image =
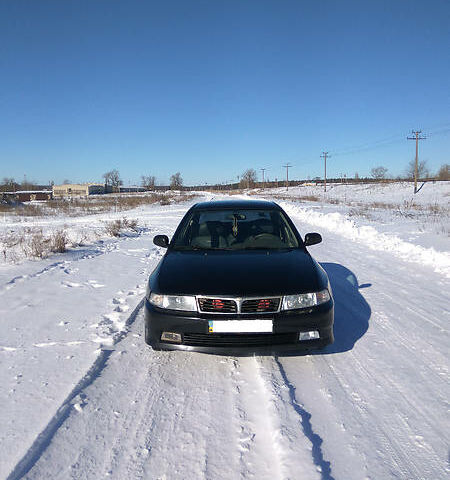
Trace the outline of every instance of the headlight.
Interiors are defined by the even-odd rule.
[[[325,289],[319,292],[285,296],[283,297],[282,310],[286,310],[299,309],[311,307],[316,306],[329,301],[330,299],[329,290]]]
[[[166,309],[186,311],[197,311],[196,297],[192,296],[182,296],[164,295],[158,294],[151,292],[149,298],[149,302],[155,306]]]

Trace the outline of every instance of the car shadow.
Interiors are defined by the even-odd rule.
[[[334,333],[335,339],[334,343],[320,350],[308,350],[304,352],[278,353],[278,357],[290,356],[313,355],[323,355],[340,353],[352,350],[357,341],[364,336],[368,329],[371,315],[371,309],[369,305],[361,294],[359,290],[372,287],[370,283],[360,285],[355,274],[343,265],[335,263],[321,263],[329,278],[335,303],[334,318]]]
[[[361,294],[359,290],[372,287],[370,283],[360,285],[355,274],[343,265],[335,263],[321,263],[329,278],[335,303],[335,309],[334,330],[335,340],[333,344],[328,346],[317,354],[329,354],[345,352],[352,350],[357,341],[367,332],[371,315],[371,308],[365,299]]]

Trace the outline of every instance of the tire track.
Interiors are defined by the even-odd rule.
[[[231,362],[231,375],[233,382],[235,413],[237,422],[235,427],[237,436],[241,478],[254,477],[256,473],[255,469],[257,465],[263,465],[263,470],[267,473],[266,479],[280,480],[284,478],[280,455],[280,450],[277,440],[278,433],[273,422],[273,414],[271,410],[271,398],[260,375],[258,365],[255,358],[246,358],[238,359],[234,358]]]
[[[331,473],[331,463],[325,459],[322,450],[323,439],[318,434],[314,432],[311,421],[312,415],[304,409],[304,406],[297,400],[296,393],[296,388],[289,380],[285,370],[278,357],[274,357],[274,361],[277,366],[285,387],[287,387],[289,394],[289,403],[299,418],[305,437],[311,442],[312,446],[311,452],[313,461],[321,475],[321,480],[335,480]],[[276,389],[280,390],[279,385]]]
[[[17,464],[13,471],[8,475],[7,480],[18,480],[27,474],[36,463],[49,445],[52,439],[57,431],[68,417],[72,409],[77,403],[77,399],[82,398],[82,392],[97,379],[106,365],[107,361],[113,350],[114,349],[102,349],[94,362],[88,371],[75,386],[59,407],[56,412],[47,425],[38,436],[22,458]],[[142,299],[125,322],[128,327],[134,322],[140,310],[143,308],[144,301]],[[116,343],[129,333],[127,328],[116,337]]]
[[[319,479],[334,480],[330,473],[331,469],[321,454],[319,436],[314,434],[306,420],[310,418],[306,411],[299,415],[299,411],[294,408],[297,404],[291,402],[289,383],[281,374],[272,357],[246,357],[234,361],[235,375],[239,373],[241,377],[237,384],[238,388],[236,397],[237,407],[245,414],[239,416],[240,435],[244,437],[239,439],[241,446],[241,478],[252,477],[253,473],[248,465],[264,465],[264,461],[269,465],[263,469],[267,474],[267,479]]]

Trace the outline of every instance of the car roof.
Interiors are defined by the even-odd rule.
[[[279,210],[280,208],[275,202],[260,200],[240,200],[226,200],[216,201],[200,202],[196,204],[191,208],[194,210],[210,210],[233,209],[262,209]]]

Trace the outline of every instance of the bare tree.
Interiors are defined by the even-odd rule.
[[[67,185],[71,183],[71,181],[67,179],[64,179],[63,182],[64,185]]]
[[[120,175],[117,169],[114,169],[102,175],[105,180],[105,183],[107,186],[118,187],[121,185],[123,185],[123,181],[120,179]]]
[[[374,179],[378,180],[385,179],[388,169],[382,166],[378,166],[371,169],[371,175]]]
[[[34,182],[32,181],[27,180],[26,174],[25,176],[24,174],[24,179],[21,184],[21,189],[24,190],[30,190],[34,188],[35,186]]]
[[[183,180],[181,176],[180,172],[176,172],[178,173],[173,174],[170,179],[170,188],[173,189],[181,189],[181,188],[183,184]]]
[[[418,162],[418,168],[417,173],[418,179],[428,178],[430,174],[426,160],[423,160]],[[413,158],[408,164],[406,171],[406,177],[409,179],[414,179],[415,165],[415,161]]]
[[[156,181],[156,177],[154,176],[148,176],[142,175],[141,178],[141,182],[142,186],[148,190],[153,190],[155,186]]]
[[[440,168],[437,174],[437,179],[442,180],[450,180],[450,165],[448,164],[443,164]]]
[[[241,179],[240,183],[241,187],[246,188],[252,188],[255,184],[257,180],[257,174],[255,170],[253,169],[248,169],[241,175]]]
[[[14,178],[10,177],[4,177],[2,181],[2,190],[7,191],[15,190],[16,184]]]

